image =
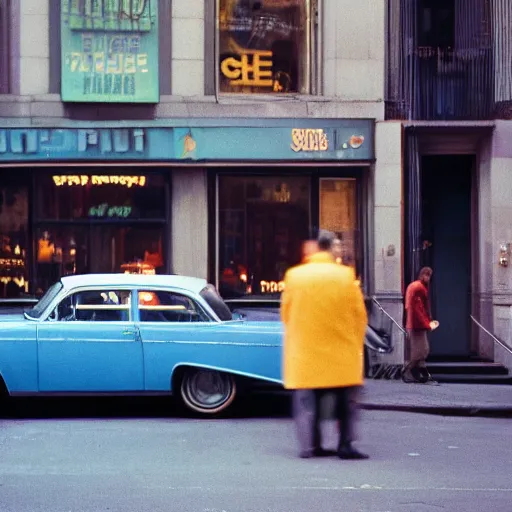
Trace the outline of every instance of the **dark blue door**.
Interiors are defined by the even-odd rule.
[[[471,278],[471,211],[472,177],[474,158],[470,156],[434,156],[424,157],[422,170],[423,182],[423,231],[424,239],[432,243],[425,253],[425,263],[432,267],[434,271],[431,287],[432,315],[440,322],[440,327],[430,335],[431,347],[431,356],[468,356],[470,351]]]

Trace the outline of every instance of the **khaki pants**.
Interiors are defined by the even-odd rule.
[[[403,373],[404,377],[419,380],[415,374],[417,374],[419,369],[420,371],[428,376],[426,372],[426,360],[430,352],[430,347],[426,330],[408,330],[410,350],[410,361],[405,365]]]

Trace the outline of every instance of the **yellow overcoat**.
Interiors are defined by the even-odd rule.
[[[324,251],[310,256],[306,263],[289,269],[285,276],[285,288],[282,295],[281,316],[284,326],[283,357],[283,378],[285,389],[308,389],[355,386],[363,384],[363,355],[364,339],[367,322],[367,314],[361,289],[355,282],[355,275],[352,268],[336,264],[330,254]]]

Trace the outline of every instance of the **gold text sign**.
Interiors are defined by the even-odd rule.
[[[292,140],[291,149],[295,152],[329,151],[329,143],[327,135],[323,129],[292,129]]]
[[[275,282],[277,281],[264,281],[263,279],[260,283],[261,293],[280,293],[284,291],[285,286],[283,281]]]
[[[131,188],[135,186],[142,187],[146,185],[146,176],[125,176],[115,175],[111,176],[105,175],[91,175],[93,176],[85,175],[55,175],[53,178],[54,183],[57,187],[68,186],[88,186],[89,184],[94,186],[109,185],[119,185]]]
[[[221,64],[221,70],[224,76],[231,80],[231,85],[236,86],[269,87],[273,87],[272,72],[272,51],[255,51],[242,54],[239,59],[233,57],[229,57],[223,60]]]

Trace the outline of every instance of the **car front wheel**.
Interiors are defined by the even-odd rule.
[[[214,370],[193,368],[186,370],[181,381],[180,392],[183,403],[192,411],[207,415],[213,415],[224,411],[231,405],[235,398],[236,394],[236,382],[232,375]]]

